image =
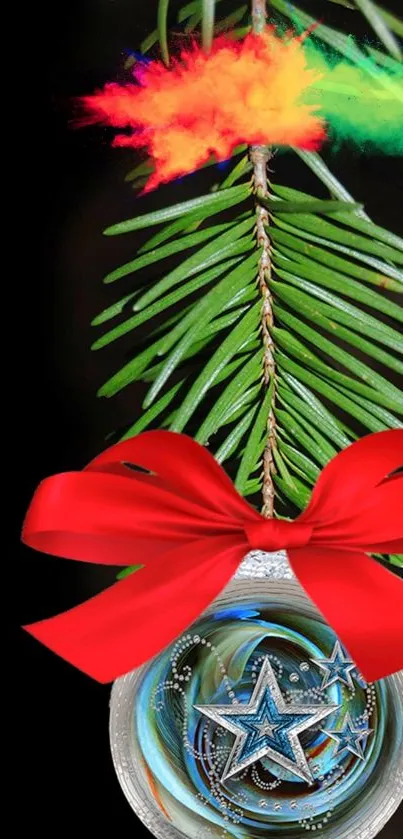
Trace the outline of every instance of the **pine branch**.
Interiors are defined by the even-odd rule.
[[[108,237],[150,228],[150,236],[130,261],[106,275],[105,283],[125,283],[116,300],[94,318],[93,324],[104,329],[92,346],[97,350],[132,334],[133,340],[126,363],[99,389],[99,395],[110,398],[137,380],[148,385],[140,417],[128,416],[126,428],[115,431],[126,438],[154,426],[188,433],[211,450],[220,462],[233,461],[236,488],[248,498],[263,494],[264,515],[285,514],[305,508],[318,473],[337,452],[364,433],[403,426],[403,396],[396,380],[403,374],[403,311],[396,295],[403,295],[403,241],[395,234],[373,222],[316,153],[297,152],[322,186],[307,193],[268,180],[271,148],[239,146],[234,152],[230,171],[220,169],[209,193],[143,214],[140,203],[135,217],[108,227]],[[321,25],[316,35],[343,54],[348,54],[349,37]],[[202,0],[193,0],[180,12],[182,20],[192,19],[192,29],[202,22]],[[153,168],[149,160],[138,165],[127,178],[136,189]],[[255,32],[262,31],[265,23],[265,3],[253,2]],[[281,0],[271,0],[271,7],[285,17],[295,17],[295,7]],[[400,70],[399,63],[375,49],[374,60]],[[364,54],[357,46],[352,59],[361,64]],[[215,32],[228,23],[229,17],[217,22]],[[232,13],[239,19],[245,7]],[[389,559],[401,566],[401,557]]]

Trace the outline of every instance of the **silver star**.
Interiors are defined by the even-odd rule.
[[[300,734],[334,712],[340,706],[330,705],[313,705],[305,706],[286,703],[280,689],[269,659],[265,658],[249,704],[193,706],[195,709],[223,728],[235,735],[236,739],[222,776],[222,782],[240,772],[259,760],[267,758],[293,774],[309,783],[314,781],[300,742],[298,738]]]
[[[344,655],[340,642],[336,640],[330,659],[310,659],[316,664],[325,671],[321,687],[321,690],[330,686],[338,681],[342,683],[351,689],[354,689],[351,673],[356,667],[355,663]]]
[[[279,726],[271,724],[267,721],[255,724],[255,727],[258,732],[260,737],[268,736],[269,737],[273,737],[274,732]]]
[[[365,759],[364,751],[361,741],[372,733],[372,729],[359,729],[354,728],[351,718],[350,713],[346,713],[342,728],[338,730],[323,730],[323,732],[337,742],[337,747],[334,755],[342,753],[344,751],[348,751],[357,757],[361,760]]]

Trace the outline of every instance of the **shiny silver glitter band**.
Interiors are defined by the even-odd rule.
[[[269,579],[273,580],[290,579],[294,579],[295,576],[290,565],[285,551],[272,553],[268,553],[261,551],[253,551],[246,556],[235,575],[234,579]]]

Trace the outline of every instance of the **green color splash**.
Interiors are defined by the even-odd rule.
[[[393,60],[382,69],[369,57],[364,56],[360,66],[334,56],[323,49],[319,50],[312,42],[306,42],[305,49],[309,65],[318,72],[318,79],[304,100],[315,105],[328,123],[328,131],[334,149],[344,141],[352,141],[364,151],[380,152],[391,155],[403,155],[403,65]]]

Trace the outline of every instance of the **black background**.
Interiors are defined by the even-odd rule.
[[[15,771],[9,771],[14,820],[24,829],[37,828],[45,838],[60,831],[112,829],[116,834],[128,830],[145,835],[121,793],[111,762],[108,738],[109,686],[99,686],[33,641],[18,626],[64,610],[102,589],[114,579],[114,572],[40,556],[18,542],[23,516],[37,483],[46,475],[81,467],[105,446],[105,434],[135,417],[140,411],[142,388],[134,385],[112,401],[96,400],[96,390],[122,361],[122,347],[91,354],[89,348],[94,336],[89,321],[115,297],[101,283],[102,275],[132,256],[136,245],[134,238],[106,239],[100,232],[109,224],[135,214],[135,197],[123,178],[131,164],[130,154],[109,149],[109,135],[101,130],[75,130],[71,128],[72,97],[87,93],[121,72],[124,49],[134,49],[155,24],[156,0],[146,3],[135,0],[72,0],[68,3],[25,9],[17,6],[17,33],[23,26],[26,37],[13,36],[13,70],[10,84],[17,118],[6,134],[7,146],[17,150],[10,204],[13,208],[11,220],[12,264],[3,277],[8,288],[17,293],[15,305],[3,308],[3,326],[8,337],[3,362],[5,370],[14,367],[6,408],[4,446],[14,439],[8,497],[14,526],[11,553],[4,558],[13,575],[9,589],[14,605],[9,676],[11,686],[3,719],[4,734],[3,765],[10,766],[9,757],[17,756]],[[402,169],[400,161],[344,151],[330,163],[356,198],[365,201],[368,213],[376,221],[402,234],[399,206],[402,193]],[[353,13],[324,0],[304,4],[305,9],[320,17],[326,5],[326,19],[354,29]],[[163,202],[185,198],[193,185],[188,181],[164,189]],[[403,824],[402,807],[381,834],[383,839],[399,839]],[[288,155],[278,161],[279,176],[284,180],[303,175]],[[163,200],[160,195],[146,199],[147,208]]]

